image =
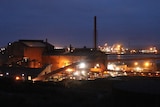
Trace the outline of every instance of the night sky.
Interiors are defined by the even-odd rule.
[[[70,44],[74,47],[93,47],[94,23],[94,16],[97,16],[97,25],[98,45],[102,45],[107,42],[110,45],[117,43],[121,43],[125,45],[137,45],[135,46],[144,45],[160,45],[160,0],[0,0],[0,46],[6,46],[9,42],[13,42],[22,39],[34,39],[43,40],[48,39],[48,42],[56,46],[63,46],[61,47],[69,46]]]

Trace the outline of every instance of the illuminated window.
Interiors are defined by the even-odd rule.
[[[31,76],[28,76],[28,80],[31,80]]]

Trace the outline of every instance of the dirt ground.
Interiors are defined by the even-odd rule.
[[[1,105],[6,106],[13,106],[34,107],[50,107],[48,106],[57,107],[111,107],[141,107],[139,106],[159,107],[160,105],[159,103],[160,99],[160,91],[157,89],[160,89],[160,79],[158,78],[135,77],[110,77],[108,78],[104,78],[93,80],[88,81],[84,80],[64,80],[60,82],[38,82],[34,83],[30,82],[13,81],[9,79],[1,79],[0,82],[0,97]]]

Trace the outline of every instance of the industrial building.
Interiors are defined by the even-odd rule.
[[[39,68],[45,68],[40,72],[38,73],[37,77],[33,76],[36,78],[30,78],[33,80],[54,80],[54,78],[59,79],[59,78],[64,79],[62,78],[79,79],[85,79],[97,77],[106,69],[106,57],[105,53],[104,53],[99,50],[97,50],[97,37],[96,20],[96,16],[94,16],[94,25],[93,48],[85,48],[87,47],[81,48],[73,48],[70,44],[69,48],[65,49],[56,49],[52,44],[48,43],[47,38],[45,41],[41,40],[21,40],[13,42],[8,44],[6,52],[8,58],[5,64],[6,66],[10,67],[14,67]]]
[[[86,79],[87,77],[88,79],[88,73],[93,72],[99,73],[105,70],[105,54],[102,52],[93,48],[85,48],[87,47],[81,48],[72,48],[71,45],[69,49],[55,49],[53,45],[52,45],[46,41],[40,40],[20,40],[9,44],[7,50],[8,59],[8,62],[6,63],[9,68],[18,68],[16,69],[24,68],[41,69],[41,72],[40,69],[38,74],[36,71],[37,77],[36,79],[41,80],[48,80],[52,77],[56,77],[52,75],[58,74],[62,76],[60,77],[63,78],[65,73],[65,78],[68,72],[72,73],[77,71],[87,72],[87,74],[83,73],[83,75],[87,75]],[[82,62],[84,63],[86,67],[84,68],[80,68],[78,67]],[[22,72],[21,76],[24,76],[25,73],[23,71],[26,71],[24,70],[20,72]],[[35,75],[30,77],[33,79],[32,77],[36,77]],[[15,75],[19,73],[12,71],[16,73]],[[32,72],[31,75],[34,71],[30,71]],[[27,78],[29,77],[24,77]]]

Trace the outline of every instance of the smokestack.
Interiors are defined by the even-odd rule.
[[[97,47],[97,35],[96,22],[96,16],[94,16],[94,48],[96,51]]]

